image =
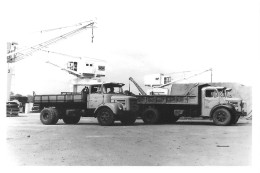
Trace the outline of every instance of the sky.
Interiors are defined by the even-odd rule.
[[[115,1],[111,0],[107,1],[101,0],[90,1],[86,0],[62,1],[44,0],[34,1],[30,0],[18,1],[9,0],[3,4],[7,7],[12,7],[12,11],[6,8],[5,24],[6,28],[5,37],[7,42],[13,41],[18,42],[20,47],[28,47],[51,39],[77,28],[75,27],[57,30],[51,32],[41,33],[42,30],[74,25],[91,19],[96,21],[94,32],[94,43],[91,42],[91,30],[86,30],[48,47],[47,50],[54,51],[75,56],[81,56],[105,60],[107,71],[105,81],[124,82],[128,88],[128,78],[132,77],[144,88],[144,75],[159,73],[169,73],[185,71],[201,72],[208,69],[213,68],[213,82],[235,82],[250,86],[254,84],[257,67],[256,63],[259,56],[258,52],[259,48],[258,42],[259,34],[259,6],[258,1],[232,0],[196,0],[168,1],[164,0],[144,1]],[[30,94],[34,91],[39,94],[54,94],[69,90],[69,82],[72,76],[44,62],[49,61],[54,62],[60,65],[67,61],[67,57],[37,51],[31,56],[14,64],[15,68],[15,74],[12,81],[12,92],[25,95]],[[210,82],[210,72],[205,74],[183,82]],[[135,90],[135,86],[130,86]]]

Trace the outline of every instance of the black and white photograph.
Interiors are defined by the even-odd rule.
[[[123,172],[126,166],[135,170],[146,168],[152,171],[167,168],[167,171],[179,171],[188,167],[190,172],[195,168],[206,168],[213,172],[216,166],[225,172],[231,168],[255,172],[259,169],[259,121],[257,107],[257,87],[259,80],[257,73],[259,69],[259,39],[260,3],[256,0],[109,0],[33,0],[10,0],[1,2],[3,10],[1,14],[4,30],[1,34],[4,42],[1,70],[4,82],[1,82],[1,108],[3,143],[2,164],[10,170],[20,167],[43,166],[61,166],[65,172],[67,166],[86,168],[100,167],[121,168]]]

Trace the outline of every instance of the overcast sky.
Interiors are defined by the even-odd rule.
[[[84,0],[62,1],[46,0],[38,1],[32,0],[14,1],[8,0],[5,5],[13,8],[6,8],[6,41],[13,41],[18,42],[20,46],[31,46],[46,41],[76,28],[69,28],[46,33],[39,33],[42,30],[72,25],[92,19],[97,22],[94,32],[94,43],[91,43],[91,30],[87,30],[48,47],[49,50],[77,56],[83,56],[105,60],[107,64],[106,81],[116,81],[128,84],[128,77],[133,77],[143,87],[144,75],[156,73],[169,73],[183,71],[203,71],[213,67],[213,82],[236,82],[248,85],[253,85],[254,74],[257,68],[256,62],[258,57],[258,40],[259,6],[258,1],[218,0],[208,0],[150,1],[104,1],[90,1]],[[12,92],[27,95],[35,91],[40,94],[56,93],[69,90],[69,83],[70,75],[46,63],[46,59],[61,64],[67,61],[66,57],[41,52],[37,52],[31,56],[15,64],[15,73]],[[210,72],[192,80],[196,82],[210,82]]]

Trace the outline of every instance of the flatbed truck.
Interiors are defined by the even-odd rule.
[[[135,124],[134,123],[136,119],[137,103],[137,99],[132,96],[127,96],[123,94],[122,86],[125,84],[111,82],[107,83],[86,85],[87,90],[83,92],[62,92],[61,94],[53,95],[34,95],[33,98],[34,104],[38,105],[41,112],[40,117],[41,122],[46,125],[52,125],[57,123],[59,119],[63,119],[64,123],[69,124],[77,124],[80,120],[81,117],[96,117],[100,125],[106,126],[113,125],[115,121],[120,120],[122,124],[127,125]]]
[[[173,84],[171,90],[171,95],[138,95],[136,96],[139,109],[138,116],[141,117],[146,124],[153,124],[161,122],[168,122],[173,123],[177,121],[180,117],[200,117],[213,119],[214,125],[224,126],[229,125],[236,124],[240,116],[246,116],[246,103],[241,99],[237,98],[227,97],[225,90],[225,87],[215,87],[208,84]]]

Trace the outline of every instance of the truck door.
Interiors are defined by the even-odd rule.
[[[103,99],[104,99],[103,95],[104,96],[101,89],[101,85],[96,85],[98,86],[91,86],[89,97],[88,106],[89,109],[94,109],[98,107],[98,106],[104,102]]]
[[[210,88],[211,89],[207,88],[203,88],[205,89],[202,89],[202,116],[210,116],[210,112],[212,108],[220,103],[219,95],[218,94],[217,90],[213,88],[214,89]]]

